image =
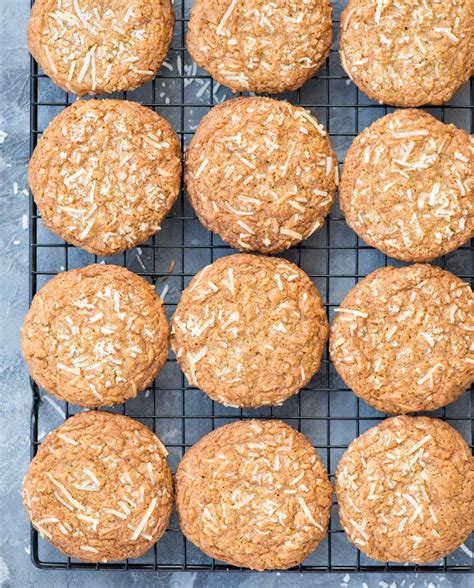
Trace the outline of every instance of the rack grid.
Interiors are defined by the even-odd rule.
[[[170,464],[174,472],[185,450],[210,430],[234,419],[257,418],[281,418],[308,436],[328,469],[332,482],[339,457],[352,439],[386,417],[356,398],[337,375],[326,350],[321,369],[308,386],[281,406],[252,410],[225,408],[186,382],[171,352],[166,365],[150,389],[123,405],[108,409],[140,420],[160,436],[170,452]],[[181,292],[198,270],[219,257],[235,252],[217,237],[202,228],[181,188],[177,202],[157,235],[138,248],[104,260],[67,244],[44,229],[34,201],[30,198],[30,299],[46,281],[59,272],[102,261],[123,265],[155,284],[159,294],[166,294],[165,303],[168,316],[173,313]],[[209,108],[234,95],[193,65],[185,49],[185,32],[192,0],[175,0],[176,24],[173,42],[167,60],[155,80],[133,92],[124,92],[114,97],[136,100],[168,119],[180,137],[183,152],[199,121]],[[330,318],[350,287],[374,269],[387,264],[402,265],[363,243],[347,226],[336,204],[324,226],[302,244],[282,254],[307,272],[320,291]],[[299,90],[278,97],[310,109],[328,130],[340,164],[353,138],[370,123],[393,109],[368,100],[351,82],[341,67],[337,50],[337,35],[340,13],[346,1],[334,1],[334,44],[328,59],[317,75]],[[183,538],[174,512],[170,528],[156,545],[140,559],[94,564],[80,562],[63,556],[31,529],[32,562],[43,569],[163,571],[241,571],[224,563],[210,559]],[[334,503],[328,536],[308,559],[290,572],[425,571],[446,572],[473,571],[472,540],[449,557],[429,565],[402,565],[376,562],[367,558],[348,542],[338,522],[337,509]],[[31,59],[31,153],[48,122],[75,99],[54,86]],[[53,400],[31,380],[33,399],[31,418],[31,458],[35,455],[43,436],[80,409],[75,406]],[[441,120],[455,123],[472,133],[474,129],[474,79],[470,79],[449,104],[425,109]],[[474,434],[474,394],[471,388],[456,403],[430,414],[447,421],[461,432],[472,448]],[[434,262],[473,283],[474,278],[474,244],[473,240],[453,253]]]

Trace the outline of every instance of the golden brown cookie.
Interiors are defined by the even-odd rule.
[[[65,91],[81,96],[88,94],[105,94],[119,91],[132,90],[154,78],[167,54],[173,33],[175,19],[171,0],[36,0],[31,11],[28,32],[28,42],[29,50],[46,75]]]
[[[281,421],[250,420],[231,423],[214,430],[187,451],[177,470],[176,479],[176,499],[181,528],[186,537],[209,556],[231,564],[257,570],[274,569],[287,569],[300,563],[316,548],[327,533],[331,506],[332,488],[325,469],[308,439],[303,435]]]
[[[330,351],[335,368],[348,386],[359,396],[380,411],[390,413],[404,413],[423,410],[434,410],[453,402],[470,386],[474,379],[474,296],[468,284],[447,271],[428,265],[418,264],[402,268],[387,267],[376,270],[356,285],[344,299],[331,326]]]
[[[301,269],[284,259],[242,254],[237,254],[219,259],[199,272],[184,291],[172,319],[172,346],[178,361],[190,384],[198,387],[215,400],[230,406],[255,407],[280,404],[307,384],[320,367],[322,354],[328,335],[328,323],[321,298],[314,284]]]
[[[121,100],[89,100],[76,102],[57,116],[48,126],[34,151],[29,168],[29,182],[36,202],[41,212],[43,223],[51,230],[67,241],[97,255],[107,256],[129,249],[145,241],[160,229],[163,220],[176,200],[181,181],[181,156],[179,139],[169,123],[151,110],[133,102]]]
[[[168,453],[159,439],[144,425],[128,417],[111,413],[91,411],[81,413],[69,419],[45,438],[30,466],[23,483],[23,502],[34,527],[65,555],[89,562],[99,562],[139,557],[151,548],[166,530],[173,505],[173,480],[166,458]]]
[[[383,103],[401,106],[420,106],[426,104],[441,104],[449,100],[458,89],[467,81],[474,71],[474,5],[472,0],[433,1],[429,0],[350,0],[341,16],[340,45],[341,63],[351,79],[368,97]]]
[[[448,555],[460,546],[471,533],[474,525],[474,467],[470,449],[459,433],[449,425],[438,419],[402,416],[388,419],[369,430],[353,441],[340,460],[336,474],[336,490],[341,523],[349,540],[370,558],[385,562],[429,563]]]
[[[454,250],[474,235],[474,140],[465,130],[442,123],[423,111],[415,110],[399,110],[378,120],[356,137],[346,155],[339,193],[339,203],[349,225],[364,241],[392,257],[406,261],[429,261]]]
[[[122,267],[102,265],[92,265],[82,269],[61,273],[53,278],[37,293],[25,318],[21,334],[22,351],[33,379],[47,391],[59,398],[81,406],[94,407],[114,405],[135,397],[138,392],[149,386],[166,361],[168,355],[169,339],[167,320],[161,299],[157,295],[153,286],[140,277]]]
[[[186,163],[186,184],[188,196],[204,226],[219,235],[234,247],[244,251],[279,252],[307,238],[322,225],[332,205],[338,177],[337,159],[327,135],[318,122],[308,111],[285,102],[263,97],[248,97],[231,100],[213,108],[202,120],[187,150]]]
[[[279,0],[269,3],[258,0],[248,0],[241,2],[234,0],[197,0],[192,8],[186,42],[189,52],[198,65],[204,68],[215,79],[235,92],[250,91],[265,93],[276,93],[299,88],[316,73],[329,55],[332,39],[332,8],[329,0]]]

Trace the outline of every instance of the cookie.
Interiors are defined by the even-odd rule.
[[[474,468],[470,449],[459,433],[449,425],[438,419],[402,416],[388,419],[369,430],[352,442],[340,460],[336,474],[336,490],[341,524],[349,540],[371,559],[386,562],[430,563],[448,555],[460,546],[469,537],[474,525]]]
[[[166,317],[162,302],[151,285],[142,278],[122,267],[101,265],[92,265],[82,269],[61,273],[50,280],[35,296],[21,330],[22,351],[33,379],[48,392],[60,399],[85,407],[97,407],[114,405],[135,397],[137,393],[152,384],[154,378],[163,366],[168,356],[169,337]]]
[[[234,565],[258,570],[290,568],[300,563],[316,548],[327,533],[332,497],[332,488],[325,469],[308,439],[280,420],[251,420],[234,422],[218,428],[207,435],[187,451],[177,470],[176,479],[176,501],[181,529],[185,536],[209,556]]]
[[[474,296],[469,285],[449,272],[427,265],[417,264],[412,266],[400,268],[389,267],[376,270],[356,285],[344,299],[331,326],[330,347],[331,358],[338,373],[355,394],[380,411],[397,414],[425,410],[434,410],[455,401],[474,381]]]
[[[59,114],[47,127],[35,150],[29,166],[29,182],[44,224],[63,239],[92,253],[103,256],[113,255],[144,242],[159,230],[163,220],[177,198],[181,177],[181,159],[180,144],[176,134],[168,122],[151,110],[137,103],[121,100],[89,100],[77,102]]]
[[[36,0],[31,11],[28,30],[28,42],[29,50],[45,74],[64,90],[79,96],[105,94],[121,91],[132,90],[154,78],[168,52],[174,29],[175,19],[171,0],[75,0]]]
[[[188,196],[202,224],[208,229],[216,233],[233,247],[244,251],[279,252],[307,238],[322,225],[333,203],[338,174],[337,159],[327,135],[314,116],[304,109],[285,102],[262,97],[232,99],[213,108],[202,120],[188,148],[186,158],[186,185]]]
[[[395,2],[383,0],[350,0],[341,16],[340,43],[340,57],[344,69],[360,90],[370,98],[383,103],[401,106],[420,106],[426,104],[441,104],[448,101],[474,72],[474,10],[472,0],[433,1],[419,0],[402,0]]]
[[[400,110],[383,117],[364,130],[353,142],[346,156],[340,185],[339,202],[348,224],[365,242],[394,258],[406,261],[429,261],[454,250],[474,235],[474,140],[466,131],[438,121],[428,114],[418,110]]]
[[[173,505],[173,487],[172,476],[166,460],[168,452],[159,439],[144,425],[128,417],[111,413],[91,411],[81,413],[69,419],[45,438],[30,466],[23,483],[23,502],[34,527],[65,555],[89,562],[101,562],[139,557],[151,548],[166,530]]]
[[[299,88],[316,73],[329,55],[332,39],[332,8],[329,0],[311,0],[292,2],[280,1],[264,4],[256,0],[241,2],[234,0],[197,0],[192,8],[186,42],[188,50],[196,63],[210,73],[213,78],[234,92],[249,91],[265,93],[278,93]]]
[[[257,407],[264,405],[278,405],[307,384],[320,367],[322,354],[328,335],[328,324],[321,297],[310,279],[301,269],[284,259],[263,257],[246,254],[237,254],[219,259],[199,272],[184,291],[171,322],[172,346],[178,361],[190,384],[200,388],[212,398],[228,406]]]

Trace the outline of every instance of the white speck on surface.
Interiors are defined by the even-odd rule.
[[[14,195],[18,195],[19,191],[19,186],[17,182],[14,182],[13,185],[13,193]]]
[[[348,574],[346,574],[343,579],[343,582],[348,583],[350,580],[350,575]]]
[[[3,144],[4,144],[5,140],[8,136],[8,133],[5,132],[0,130],[0,145]]]
[[[461,544],[460,549],[465,553],[472,559],[473,557],[473,553],[465,544]]]
[[[17,239],[13,241],[13,245],[16,245],[17,246],[21,244],[21,241]]]
[[[23,214],[22,217],[22,221],[21,225],[23,229],[28,229],[29,223],[28,216],[25,214]]]
[[[29,196],[29,191],[27,189],[23,189],[22,192],[23,195],[25,196]]]
[[[26,554],[29,555],[31,554],[31,547],[29,544],[27,547],[26,545],[24,549]]]
[[[163,289],[160,295],[161,298],[163,302],[164,302],[169,289],[169,285],[167,284],[166,284]]]
[[[49,403],[63,419],[66,419],[66,415],[63,409],[53,400],[48,396],[43,394],[42,399]]]
[[[209,87],[211,82],[210,81],[206,81],[196,93],[196,97],[199,98],[201,98],[207,90]]]

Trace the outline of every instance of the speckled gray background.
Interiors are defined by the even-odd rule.
[[[25,33],[29,7],[29,0],[0,0],[0,204],[1,208],[0,233],[0,457],[0,586],[95,586],[99,587],[136,585],[147,586],[233,586],[337,586],[350,587],[354,586],[390,588],[424,586],[429,587],[474,586],[473,577],[465,574],[393,574],[389,575],[369,574],[291,574],[279,573],[257,574],[249,573],[178,573],[174,574],[126,572],[75,572],[38,570],[31,564],[29,524],[21,505],[20,484],[29,459],[29,422],[31,398],[27,375],[19,350],[19,326],[28,305],[28,198],[26,178],[26,168],[29,152],[29,58],[26,50]],[[461,101],[468,96],[466,87],[460,94]],[[88,261],[81,257],[76,261],[82,265]],[[56,416],[53,410],[50,416],[52,425]],[[208,90],[204,89],[201,95],[204,101]],[[336,9],[345,2],[335,2]],[[338,120],[343,125],[344,116]],[[338,145],[342,151],[346,145]],[[50,259],[44,263],[56,263]]]

